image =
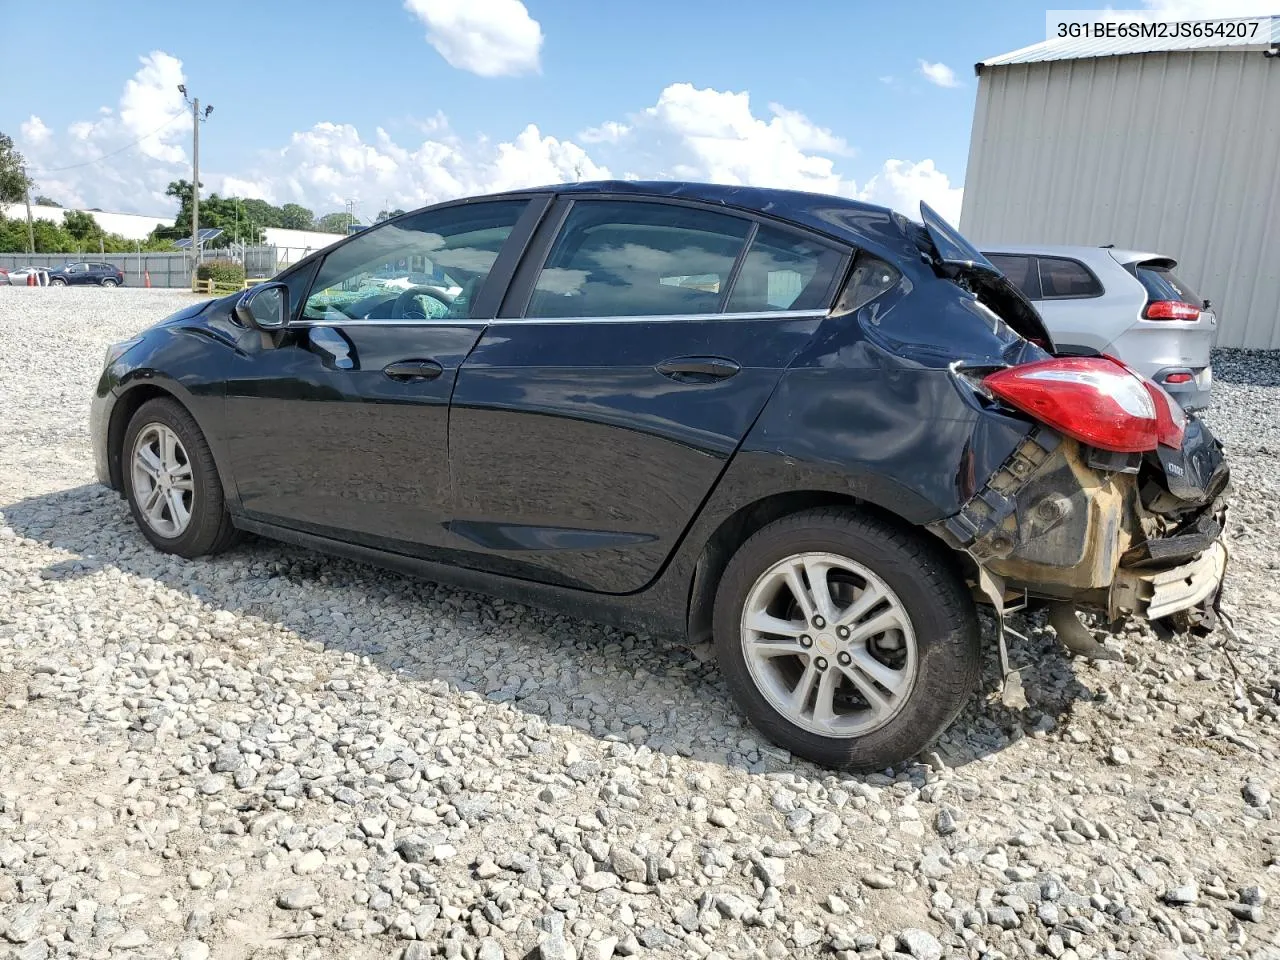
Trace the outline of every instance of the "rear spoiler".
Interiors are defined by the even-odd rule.
[[[924,243],[917,241],[938,276],[959,282],[976,295],[1020,336],[1041,346],[1049,352],[1054,352],[1053,341],[1040,316],[1031,302],[982,254],[926,203],[920,203]]]

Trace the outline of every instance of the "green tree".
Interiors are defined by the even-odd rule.
[[[316,229],[321,232],[346,234],[347,225],[350,221],[349,215],[345,212],[335,212],[324,215],[316,222]]]
[[[92,214],[76,210],[70,210],[63,216],[63,229],[71,236],[77,240],[87,244],[97,242],[98,237],[103,235],[103,231]]]
[[[401,215],[406,212],[403,209],[398,208],[389,211],[384,209],[379,212],[376,218],[376,222],[380,222],[387,219]]]
[[[268,211],[276,210],[265,202],[224,197],[214,193],[201,198],[199,224],[201,228],[221,229],[224,233],[205,244],[206,249],[226,248],[234,241],[261,243],[263,222],[254,218],[254,210],[262,217],[264,210],[257,204],[264,204]],[[191,184],[184,179],[169,183],[166,194],[179,200],[179,211],[172,227],[158,227],[152,232],[151,239],[170,241],[190,236],[192,223]]]
[[[239,201],[241,205],[241,219],[247,218],[251,222],[261,227],[268,227],[277,228],[283,226],[283,216],[280,209],[261,199],[245,199]]]
[[[32,182],[25,172],[25,162],[22,156],[14,147],[12,139],[7,135],[0,133],[0,203],[14,203],[23,201]]]
[[[37,195],[32,202],[36,205],[47,206],[61,208],[63,205],[56,201],[44,195]]]
[[[281,225],[285,228],[299,230],[310,230],[314,228],[315,217],[313,212],[309,209],[296,203],[287,203],[281,208],[282,220]]]

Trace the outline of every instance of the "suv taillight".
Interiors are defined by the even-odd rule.
[[[1155,320],[1199,320],[1201,309],[1196,305],[1180,301],[1168,300],[1149,301],[1143,312],[1144,318]]]
[[[1106,450],[1129,453],[1155,450],[1160,443],[1177,448],[1182,438],[1181,411],[1163,390],[1110,357],[1072,357],[1051,359],[1003,369],[984,377],[983,384],[994,396],[1050,426],[1089,445]]]

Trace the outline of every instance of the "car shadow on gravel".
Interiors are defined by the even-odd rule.
[[[819,771],[764,743],[736,712],[708,647],[643,636],[281,544],[252,537],[219,557],[190,561],[157,553],[139,534],[123,501],[103,486],[88,484],[3,505],[3,526],[43,546],[68,552],[68,558],[28,572],[48,581],[94,576],[110,568],[190,595],[209,607],[283,627],[326,650],[364,657],[404,681],[439,682],[608,740],[627,740],[670,753],[762,773],[798,767]],[[952,768],[993,755],[1025,736],[1051,733],[1090,692],[1078,679],[1051,631],[1033,616],[1012,621],[1023,636],[1011,648],[1030,706],[1010,711],[999,701],[999,673],[991,622],[984,618],[983,688],[939,742],[936,753]]]

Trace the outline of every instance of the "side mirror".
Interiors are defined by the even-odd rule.
[[[269,282],[257,285],[244,292],[237,302],[234,311],[237,318],[242,324],[255,329],[266,331],[278,330],[286,326],[290,316],[289,293],[287,286],[282,283]]]

